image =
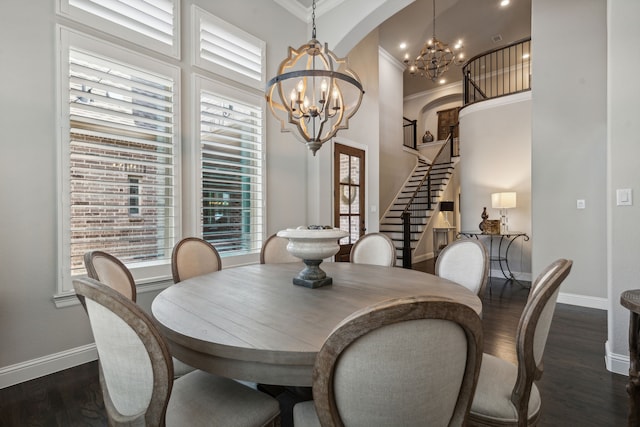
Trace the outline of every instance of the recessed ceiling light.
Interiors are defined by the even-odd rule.
[[[530,54],[528,53],[524,53],[526,54],[523,54],[522,58],[524,59],[528,59],[530,56]]]
[[[407,45],[405,42],[401,42],[403,43],[400,43],[400,49],[406,49]]]
[[[510,0],[501,0],[500,5],[502,7],[504,7],[510,4]]]
[[[446,80],[443,78],[439,80],[439,83],[442,84],[446,83]]]

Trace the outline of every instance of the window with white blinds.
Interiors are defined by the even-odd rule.
[[[259,252],[263,237],[264,202],[263,197],[264,150],[263,131],[263,102],[261,96],[250,94],[200,78],[200,121],[199,125],[201,162],[201,196],[202,203],[201,218],[203,238],[215,245],[222,256],[247,254]]]
[[[179,47],[178,32],[180,1],[176,0],[59,0],[59,12],[79,22],[121,38],[175,57],[179,57]]]
[[[84,274],[83,254],[90,250],[104,250],[116,256],[132,268],[163,260],[165,265],[170,258],[176,232],[176,124],[176,85],[177,73],[160,74],[156,66],[146,69],[137,64],[127,63],[70,45],[68,52],[68,135],[62,135],[67,148],[66,167],[62,170],[68,170],[68,190],[67,223],[69,250],[68,259],[70,275]]]
[[[263,93],[264,43],[256,39],[247,40],[247,34],[213,16],[213,26],[202,25],[207,38],[219,45],[225,40],[231,43],[224,55],[214,48],[209,56],[227,71],[212,73],[187,60],[177,63],[160,55],[146,54],[145,44],[132,40],[102,40],[99,31],[89,30],[90,20],[79,27],[73,22],[59,23],[60,87],[60,179],[61,185],[59,278],[57,305],[72,292],[72,278],[85,273],[83,256],[89,250],[103,250],[115,255],[132,271],[138,285],[149,285],[150,290],[170,277],[171,250],[176,241],[185,236],[200,235],[214,244],[229,265],[255,261],[263,240],[265,211],[264,202],[264,102]],[[146,3],[179,9],[179,0],[106,0],[58,0],[79,11],[80,5],[94,3],[108,9],[122,3],[132,6]],[[183,120],[194,128],[190,138],[180,139]],[[181,115],[180,100],[193,106],[195,114]],[[181,73],[191,82],[185,94],[180,91]],[[142,16],[139,20],[156,29],[152,18]],[[200,44],[199,38],[188,39],[186,46]],[[119,9],[123,14],[133,18],[131,11]],[[252,87],[247,80],[259,83]],[[224,73],[225,84],[219,81]]]
[[[193,5],[194,40],[198,42],[194,43],[195,50],[194,55],[196,65],[243,84],[263,90],[265,81],[265,42]]]

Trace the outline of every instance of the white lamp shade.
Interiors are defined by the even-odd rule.
[[[497,209],[501,209],[516,208],[516,192],[502,192],[500,193],[492,193],[491,198],[492,204],[492,208]]]

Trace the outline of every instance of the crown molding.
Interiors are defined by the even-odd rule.
[[[311,21],[312,8],[303,6],[298,0],[274,0],[274,2],[280,5],[303,22],[310,23]],[[317,0],[316,9],[316,19],[342,3],[346,0]]]
[[[403,72],[406,68],[403,62],[399,61],[397,58],[393,57],[390,53],[380,46],[378,47],[379,55],[385,58],[386,60],[400,71]]]
[[[459,88],[459,93],[462,94],[462,81],[459,81],[447,84],[435,88],[420,92],[405,96],[404,98],[404,102],[410,101],[416,99],[422,98],[428,96],[432,94],[437,94],[440,92],[450,93],[455,90]]]

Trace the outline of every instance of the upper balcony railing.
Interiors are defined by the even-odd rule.
[[[411,120],[403,116],[403,142],[404,146],[414,149],[418,148],[417,147],[417,120]]]
[[[527,38],[513,43],[507,46],[489,51],[471,58],[463,67],[464,82],[463,89],[463,97],[465,106],[473,103],[529,90],[531,89],[531,39]]]

